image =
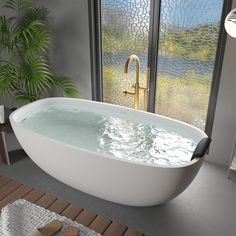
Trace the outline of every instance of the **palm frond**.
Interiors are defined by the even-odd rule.
[[[34,44],[35,47],[33,47],[37,50],[41,50],[40,51],[46,52],[46,50],[48,50],[52,43],[52,39],[49,34],[48,31],[44,30],[40,30],[42,31],[35,37]]]
[[[41,57],[38,57],[34,58],[29,59],[31,60],[26,61],[22,64],[21,69],[20,76],[21,74],[21,79],[24,80],[30,93],[41,93],[41,94],[48,90],[52,85],[53,83],[53,76],[51,71],[48,65],[48,61],[45,59]]]
[[[41,31],[41,27],[45,27],[45,25],[43,21],[39,20],[35,20],[33,21],[21,28],[22,32],[27,33],[28,31],[29,35],[31,32],[31,34],[33,33],[37,34],[38,33]]]
[[[6,17],[7,16],[0,16],[0,30],[1,34],[5,34],[8,33],[8,27],[9,29],[8,25],[8,21]]]
[[[7,93],[12,93],[10,92],[14,90],[14,84],[17,79],[17,70],[13,64],[7,63],[9,64],[3,65],[0,68],[0,97],[6,94]]]
[[[41,56],[44,56],[48,54],[52,41],[50,36],[46,30],[41,30],[39,33],[34,35],[34,39],[28,39],[25,49],[25,58]]]
[[[40,27],[45,25],[39,20],[34,20],[36,21],[32,21],[28,26],[22,29],[21,28],[21,33],[20,37],[24,38],[23,39],[24,45],[25,43],[26,48],[30,48],[34,42],[34,38],[38,36],[41,32]]]
[[[18,0],[19,4],[19,8],[17,9],[22,10],[26,10],[29,6],[29,0]]]
[[[3,7],[14,10],[17,10],[17,0],[6,0],[3,6]]]
[[[29,5],[29,1],[27,0],[6,0],[4,5],[3,6],[3,7],[17,11],[22,10],[28,9],[27,8]]]
[[[22,34],[25,40],[26,44],[26,50],[27,50],[26,54],[31,53],[34,51],[38,54],[43,55],[41,54],[45,54],[47,49],[48,49],[51,44],[52,40],[50,36],[47,28],[46,25],[48,17],[48,12],[47,8],[43,7],[31,7],[30,6],[20,20],[20,24],[19,24],[22,31]]]
[[[23,42],[21,37],[22,33],[21,30],[15,29],[16,30],[12,30],[12,32],[10,36],[10,42],[12,46],[13,44],[16,48],[18,45],[18,44]]]
[[[4,16],[0,16],[0,44],[1,49],[6,49],[10,52],[12,52],[14,47],[16,43],[16,38],[14,37],[16,26],[16,19],[15,17],[11,17],[6,19],[6,17]]]
[[[5,16],[0,16],[0,37],[1,49],[5,48],[6,47],[9,40],[8,41],[9,35],[9,29],[7,20]]]
[[[67,76],[60,76],[62,77],[55,78],[54,83],[57,89],[62,92],[64,96],[71,97],[73,97],[78,98],[80,93],[79,92],[79,91],[75,84],[73,79]]]
[[[6,48],[10,45],[10,39],[11,29],[10,31],[11,27],[11,19],[7,18],[4,16],[0,16],[0,35],[1,49]]]
[[[30,93],[29,91],[21,89],[18,89],[16,92],[15,90],[14,97],[18,103],[22,105],[24,104],[38,100],[40,97],[38,96],[34,93]]]
[[[23,16],[21,17],[20,22],[21,27],[24,27],[30,24],[32,21],[39,20],[45,23],[46,24],[48,20],[48,17],[49,13],[47,9],[48,8],[42,7],[32,7],[28,8]]]

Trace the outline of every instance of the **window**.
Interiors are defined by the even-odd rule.
[[[96,35],[91,43],[96,44],[97,48],[94,52],[94,65],[100,66],[100,73],[94,74],[94,86],[99,90],[97,100],[129,107],[133,107],[134,102],[133,97],[124,96],[123,91],[127,90],[132,92],[135,81],[135,63],[131,63],[129,74],[124,74],[124,65],[130,54],[136,54],[141,60],[140,78],[140,84],[144,87],[147,81],[148,68],[150,68],[149,95],[149,111],[186,122],[203,129],[207,128],[209,135],[213,121],[212,111],[207,117],[207,111],[211,108],[214,114],[220,72],[222,64],[221,59],[224,49],[224,38],[222,21],[227,11],[231,6],[231,1],[215,0],[163,0],[159,2],[152,0],[101,0],[90,3],[91,14],[95,17],[91,25]],[[144,109],[143,96],[140,96],[140,109]]]

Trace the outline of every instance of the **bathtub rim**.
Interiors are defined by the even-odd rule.
[[[140,110],[135,110],[135,109],[107,103],[82,99],[75,98],[59,97],[52,97],[48,98],[44,98],[28,104],[24,105],[11,113],[9,117],[9,119],[12,125],[14,132],[14,125],[19,127],[17,128],[22,129],[35,135],[35,134],[48,140],[52,142],[58,143],[58,144],[67,146],[67,147],[84,152],[86,152],[94,156],[94,155],[108,159],[125,162],[131,164],[140,165],[144,165],[149,167],[158,168],[158,167],[163,168],[182,168],[193,165],[193,164],[202,160],[205,156],[201,157],[197,157],[184,164],[176,164],[178,165],[170,164],[166,165],[156,164],[152,164],[134,160],[130,160],[117,157],[111,155],[103,154],[90,150],[78,147],[71,144],[65,143],[61,141],[57,140],[41,134],[23,126],[19,124],[15,117],[18,112],[22,112],[25,114],[22,110],[26,109],[28,107],[34,106],[34,105],[46,102],[50,100],[50,101],[67,100],[79,101],[84,102],[101,104],[102,105],[115,107],[120,108],[125,110],[127,109],[132,111],[139,112],[146,114],[147,112]],[[178,123],[189,127],[200,133],[203,137],[208,137],[205,132],[194,126],[184,122],[171,118],[157,114],[149,112],[148,111],[148,115],[159,117],[166,119],[172,122],[176,122]]]

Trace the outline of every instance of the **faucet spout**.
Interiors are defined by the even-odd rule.
[[[134,105],[135,109],[139,109],[139,93],[140,85],[139,87],[140,73],[140,61],[137,55],[133,54],[129,56],[124,67],[124,73],[128,73],[129,66],[131,61],[134,60],[136,61],[136,82],[134,86],[135,90],[135,92],[133,93],[125,91],[124,90],[124,94],[127,96],[129,95],[134,96]]]
[[[136,61],[136,83],[140,84],[139,83],[140,71],[140,60],[137,55],[133,54],[129,56],[124,67],[124,73],[126,73],[127,75],[129,67],[131,61],[134,60]]]

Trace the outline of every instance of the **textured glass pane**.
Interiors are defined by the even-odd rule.
[[[132,62],[128,74],[124,74],[124,66],[129,55],[136,54],[141,59],[141,85],[145,85],[147,64],[148,44],[148,40],[150,12],[150,0],[101,0],[102,33],[103,67],[103,82],[104,102],[116,104],[130,107],[134,107],[134,98],[125,96],[122,92],[126,90],[134,93],[134,88],[131,87],[135,82],[135,62]],[[141,100],[141,108],[143,107],[143,103]],[[143,99],[143,93],[141,92],[141,96]]]
[[[159,58],[157,67],[158,71],[156,98],[156,104],[155,109],[156,113],[180,120],[195,125],[204,130],[207,111],[215,58],[223,0],[161,0],[161,7],[160,31],[159,52]]]

